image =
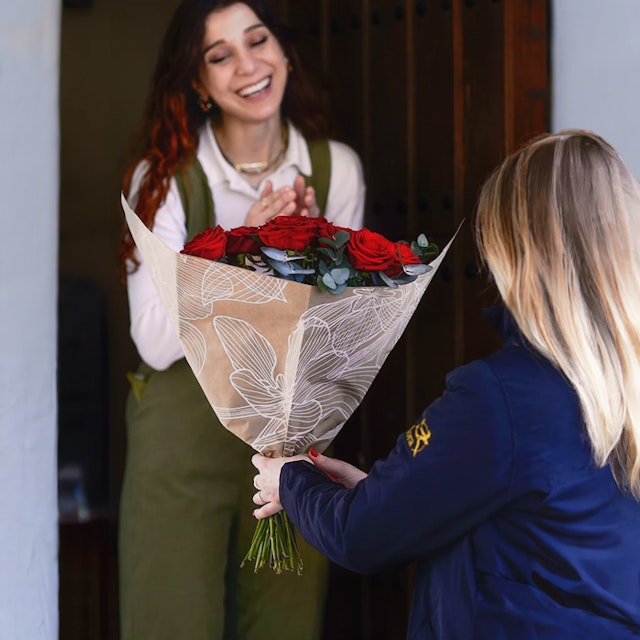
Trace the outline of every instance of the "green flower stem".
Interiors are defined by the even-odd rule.
[[[264,519],[259,520],[251,542],[249,550],[242,562],[241,567],[247,562],[254,562],[254,573],[267,566],[280,575],[283,571],[295,571],[298,575],[302,575],[303,565],[296,532],[285,512],[281,511],[274,515]]]

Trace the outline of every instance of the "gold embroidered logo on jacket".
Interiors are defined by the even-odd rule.
[[[413,458],[428,445],[431,437],[431,432],[424,418],[415,424],[406,431],[406,436],[408,445],[412,452]]]

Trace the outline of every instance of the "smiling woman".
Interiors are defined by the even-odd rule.
[[[282,159],[286,141],[280,115],[280,109],[287,81],[287,59],[281,46],[265,25],[246,4],[236,4],[212,14],[207,18],[205,32],[204,63],[201,67],[198,80],[194,84],[203,105],[217,105],[222,115],[221,120],[215,128],[216,139],[224,155],[238,171],[248,166],[255,185],[259,184],[260,176],[268,169],[275,169],[276,159]]]
[[[209,638],[259,639],[270,638],[320,638],[326,578],[326,561],[310,548],[304,549],[304,575],[278,575],[239,568],[253,533],[251,449],[221,427],[190,369],[147,270],[128,233],[123,234],[121,263],[128,290],[132,337],[143,363],[131,376],[132,388],[127,407],[127,454],[120,512],[120,584],[123,640],[146,638],[171,640]],[[339,227],[362,228],[365,190],[360,159],[350,147],[329,138],[328,123],[288,34],[260,1],[183,0],[171,20],[161,48],[144,117],[123,189],[141,219],[169,246],[178,252],[190,238],[209,227],[260,226],[278,216],[324,216]]]

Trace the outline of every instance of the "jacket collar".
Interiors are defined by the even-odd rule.
[[[512,344],[526,345],[529,343],[523,335],[511,313],[504,304],[494,306],[483,309],[485,315],[491,323],[499,332],[505,345]]]

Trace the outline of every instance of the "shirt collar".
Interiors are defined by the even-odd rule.
[[[223,183],[228,183],[231,189],[243,191],[253,189],[233,168],[225,159],[216,140],[210,121],[208,121],[200,131],[199,146],[197,154],[211,185]],[[294,166],[298,172],[306,176],[311,175],[311,162],[306,142],[303,136],[291,123],[287,121],[288,133],[288,145],[283,161],[272,175],[276,175]],[[262,182],[258,189],[262,189]]]
[[[235,172],[231,166],[225,161],[214,134],[210,121],[207,121],[200,131],[199,140],[199,145],[197,155],[209,180],[210,184],[213,185],[225,182],[229,182]]]

